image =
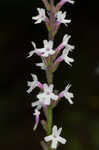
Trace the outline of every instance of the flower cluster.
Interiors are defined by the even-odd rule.
[[[37,128],[37,126],[39,121],[39,117],[38,116],[40,115],[39,111],[42,107],[44,108],[50,105],[52,105],[50,104],[54,101],[57,101],[57,104],[61,98],[64,97],[67,99],[70,104],[73,104],[72,97],[73,99],[73,95],[70,91],[69,93],[69,90],[71,86],[72,85],[67,85],[65,89],[66,90],[64,90],[58,94],[56,95],[53,91],[54,86],[55,85],[51,84],[48,86],[45,82],[43,85],[40,81],[39,83],[37,76],[33,74],[31,74],[33,79],[33,81],[29,82],[28,81],[29,90],[28,88],[27,93],[31,93],[34,88],[38,87],[43,91],[38,94],[37,95],[37,101],[36,101],[32,103],[32,107],[36,107],[35,112],[36,119],[37,117],[38,119],[37,118],[35,123]]]
[[[69,56],[70,52],[72,52],[75,47],[74,45],[69,44],[69,39],[70,41],[71,36],[67,34],[64,35],[63,38],[62,42],[55,48],[54,47],[54,38],[59,28],[62,23],[66,26],[71,22],[71,20],[66,18],[67,11],[63,12],[59,9],[66,3],[74,4],[74,0],[60,0],[60,1],[57,5],[53,7],[51,3],[50,3],[46,0],[42,0],[46,8],[49,13],[46,13],[46,10],[42,8],[37,8],[38,13],[39,14],[31,19],[35,20],[35,24],[40,24],[38,23],[44,22],[51,36],[48,41],[47,39],[43,40],[43,47],[38,49],[35,43],[36,42],[32,42],[33,50],[30,51],[28,56],[26,57],[28,58],[32,57],[35,54],[41,58],[41,62],[40,63],[36,63],[36,65],[46,72],[47,76],[47,83],[41,83],[38,79],[38,78],[35,74],[31,74],[33,81],[28,81],[27,84],[29,88],[28,87],[27,93],[30,94],[35,88],[39,88],[40,92],[36,95],[36,101],[31,104],[34,109],[35,107],[33,115],[35,116],[35,124],[33,130],[37,130],[36,129],[39,123],[41,111],[43,110],[44,113],[47,119],[47,121],[43,121],[43,127],[44,127],[46,131],[48,131],[47,135],[44,139],[46,143],[47,142],[52,141],[50,145],[52,149],[57,149],[58,145],[58,142],[64,144],[68,141],[60,136],[62,129],[62,128],[57,129],[57,126],[55,125],[50,129],[51,126],[48,117],[48,110],[51,105],[51,109],[53,109],[60,101],[63,97],[71,104],[73,104],[72,98],[74,97],[73,93],[69,92],[70,88],[71,88],[71,84],[67,84],[64,90],[60,92],[56,92],[56,90],[54,90],[54,86],[50,74],[53,74],[61,62],[64,61],[68,64],[67,65],[71,66],[74,61],[74,59]],[[52,129],[52,134],[48,132],[51,131]]]

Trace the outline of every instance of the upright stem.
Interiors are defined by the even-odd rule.
[[[50,27],[51,29],[49,33],[49,40],[52,40],[53,42],[54,38],[53,32],[54,30],[54,24],[55,20],[54,15],[54,0],[50,0],[50,7],[51,5],[50,11],[50,15],[49,19],[50,23]]]
[[[54,5],[54,0],[50,0],[50,7],[51,5],[50,14],[50,20],[49,18],[50,22],[50,27],[51,29],[49,33],[49,40],[55,41],[54,40],[53,32],[54,24],[54,15],[53,11]],[[48,129],[47,134],[50,135],[51,134],[52,126],[52,107],[50,106],[48,106]],[[53,73],[48,66],[48,70],[46,72],[47,76],[47,80],[49,85],[53,83]],[[49,145],[48,150],[52,150],[50,146]]]
[[[48,135],[51,134],[52,120],[52,110],[51,106],[48,106],[48,134],[47,132]],[[47,80],[49,85],[53,83],[53,73],[49,70],[45,73],[47,73]]]
[[[48,123],[48,128],[47,135],[50,135],[51,134],[52,124],[52,107],[50,106],[48,106],[48,121],[47,119]],[[47,78],[49,86],[51,83],[52,85],[53,79],[53,74],[49,69],[47,72]],[[52,150],[50,146],[48,146],[48,150]]]

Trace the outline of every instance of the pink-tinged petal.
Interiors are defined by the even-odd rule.
[[[43,89],[43,84],[39,82],[38,82],[37,86],[41,89]]]
[[[43,139],[47,142],[51,141],[53,138],[51,134],[50,136],[43,137],[45,138]]]
[[[58,52],[64,48],[64,46],[65,45],[61,44],[56,48],[56,52],[57,50]]]
[[[47,106],[44,104],[42,104],[42,107],[45,109],[47,109]]]
[[[69,0],[61,0],[59,4],[61,6],[62,6]]]
[[[59,98],[60,98],[64,97],[64,91],[63,91],[59,94]]]
[[[64,144],[68,141],[67,140],[59,136],[58,139],[59,142],[63,144]]]
[[[49,21],[48,17],[46,17],[45,22],[49,23]]]
[[[64,60],[62,56],[60,56],[56,59],[55,63],[58,63],[63,61]]]
[[[36,115],[35,120],[35,124],[33,130],[37,130],[36,129],[39,123],[39,115]]]
[[[60,24],[61,23],[56,20],[56,26],[59,26]]]
[[[39,56],[42,56],[42,53],[35,53]]]
[[[68,2],[72,4],[74,4],[74,1],[72,0],[61,0],[60,3],[61,7],[62,6],[66,3]]]

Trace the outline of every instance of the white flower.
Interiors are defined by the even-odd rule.
[[[36,16],[31,18],[38,21],[35,22],[35,24],[42,23],[40,22],[45,21],[46,17],[45,13],[45,9],[41,8],[37,8],[39,14]]]
[[[46,84],[43,85],[44,91],[45,92],[40,93],[37,95],[38,101],[36,101],[32,103],[32,107],[36,107],[37,105],[37,109],[41,109],[41,107],[45,107],[46,105],[50,105],[51,104],[51,100],[58,100],[58,96],[53,93],[53,85],[51,84],[48,88],[48,85]]]
[[[62,58],[68,65],[72,66],[71,63],[75,61],[73,60],[75,59],[68,57],[69,49],[64,48],[63,52],[61,56]]]
[[[37,76],[35,74],[31,74],[31,75],[33,79],[33,81],[32,82],[28,81],[27,83],[30,88],[27,90],[27,93],[31,93],[33,89],[37,87],[38,81]]]
[[[36,130],[37,127],[39,122],[40,111],[37,109],[35,109],[35,113],[32,114],[35,116],[35,124],[33,130]]]
[[[38,107],[36,109],[40,110],[42,107],[46,107],[47,103],[46,105],[47,102],[45,101],[47,101],[45,97],[42,97],[42,99],[40,99],[32,103],[32,107]]]
[[[52,130],[52,134],[50,135],[45,137],[44,140],[47,142],[52,141],[51,146],[52,149],[57,149],[58,142],[62,143],[63,144],[64,144],[68,141],[60,136],[62,129],[62,128],[57,129],[57,128],[56,124],[55,126],[53,126]]]
[[[73,104],[72,98],[74,97],[73,93],[70,93],[69,90],[71,86],[72,85],[68,84],[63,92],[64,96],[68,101],[70,104]]]
[[[68,44],[69,41],[71,37],[72,36],[67,34],[65,35],[64,35],[62,43],[62,45],[71,51],[75,48],[73,45]]]
[[[53,50],[53,41],[49,40],[50,41],[45,40],[43,41],[44,47],[44,51],[42,53],[43,58],[44,57],[49,57],[47,56],[52,55],[56,52]]]
[[[61,23],[65,24],[67,27],[67,24],[71,22],[71,20],[65,19],[66,15],[66,12],[62,13],[62,11],[59,11],[55,14],[58,22]]]
[[[28,81],[27,83],[29,87],[29,90],[28,88],[27,93],[31,93],[34,88],[38,87],[42,89],[44,87],[42,85],[38,80],[37,76],[35,74],[31,74],[31,75],[33,79],[33,81],[32,82]]]
[[[42,102],[46,105],[50,105],[51,104],[51,100],[58,100],[58,96],[53,93],[53,84],[49,85],[49,88],[47,84],[45,84],[43,85],[44,91],[44,92],[37,95],[37,99],[38,98],[40,102]]]
[[[46,50],[43,48],[40,49],[36,48],[36,45],[33,41],[32,44],[34,48],[34,50],[30,51],[28,56],[26,57],[28,58],[32,56],[33,56],[33,54],[41,55],[41,53],[42,53]]]
[[[53,50],[53,41],[49,40],[50,41],[44,40],[43,43],[44,44],[44,48],[38,48],[40,49],[36,48],[36,45],[33,41],[32,44],[34,48],[34,51],[33,49],[30,53],[29,51],[29,56],[27,57],[31,57],[33,54],[37,53],[35,54],[45,57],[49,57],[47,56],[52,55],[56,52]]]
[[[68,65],[72,66],[71,63],[74,62],[74,59],[73,59],[69,57],[68,56],[69,52],[73,52],[72,51],[75,47],[72,45],[68,44],[68,42],[71,37],[70,35],[66,34],[65,36],[64,34],[63,40],[61,44],[62,46],[61,45],[62,49],[64,47],[62,54],[60,58],[62,59],[60,60],[64,60]]]

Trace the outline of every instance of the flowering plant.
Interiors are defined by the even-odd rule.
[[[57,129],[57,125],[53,125],[52,114],[52,112],[54,108],[60,101],[62,97],[66,98],[70,104],[73,104],[72,98],[74,97],[73,93],[69,92],[71,86],[72,85],[68,84],[63,91],[59,92],[59,93],[54,90],[53,79],[53,74],[56,70],[61,62],[64,60],[67,64],[68,65],[72,66],[72,64],[70,64],[74,62],[74,59],[69,57],[69,53],[75,48],[74,46],[69,44],[69,39],[72,37],[66,33],[63,37],[63,39],[61,43],[55,49],[53,48],[55,35],[56,35],[61,24],[62,23],[67,27],[71,20],[67,19],[66,18],[66,13],[68,12],[64,12],[60,11],[61,7],[66,3],[74,4],[74,0],[60,0],[60,1],[55,7],[54,2],[54,0],[49,0],[51,1],[46,0],[42,0],[47,10],[48,14],[46,13],[45,9],[41,8],[37,8],[38,13],[39,14],[31,19],[35,20],[35,24],[40,24],[38,23],[44,22],[48,30],[49,34],[49,39],[43,41],[44,47],[42,48],[37,48],[35,43],[33,41],[32,43],[34,50],[30,51],[28,56],[27,57],[27,58],[31,57],[35,54],[39,56],[40,57],[42,61],[41,63],[37,63],[36,66],[40,66],[42,70],[46,71],[47,83],[42,83],[40,82],[35,74],[31,74],[33,81],[26,82],[29,88],[27,91],[28,94],[32,92],[32,90],[38,87],[40,89],[40,93],[37,94],[37,101],[33,102],[32,103],[32,107],[35,108],[34,111],[33,115],[35,116],[35,124],[33,130],[36,130],[39,123],[41,111],[43,110],[46,120],[42,120],[41,123],[46,132],[47,135],[44,137],[44,141],[41,142],[42,148],[45,150],[50,150],[57,149],[59,144],[57,143],[61,143],[64,144],[68,141],[60,136],[62,129],[62,128]]]

